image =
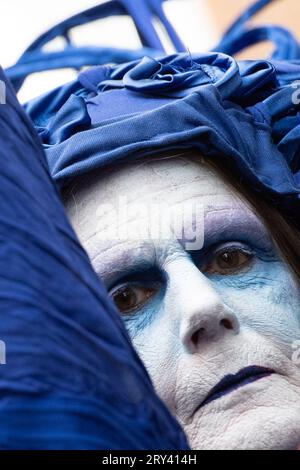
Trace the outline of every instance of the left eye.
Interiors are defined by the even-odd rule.
[[[246,268],[250,265],[253,258],[253,254],[247,251],[240,248],[233,247],[231,248],[224,248],[216,252],[210,261],[205,267],[204,271],[209,274],[222,274],[220,275],[232,274]]]
[[[151,287],[147,287],[140,285],[131,285],[127,284],[119,287],[109,293],[120,313],[129,313],[135,310],[143,305],[157,292],[157,288]]]

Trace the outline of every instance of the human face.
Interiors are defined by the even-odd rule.
[[[182,425],[193,449],[296,449],[300,441],[300,368],[293,348],[300,339],[300,295],[298,283],[288,266],[282,259],[262,221],[256,216],[247,202],[205,165],[191,156],[155,160],[141,164],[132,163],[85,180],[75,187],[67,203],[67,209],[74,227],[96,270],[119,309],[133,342],[151,377],[157,392]],[[114,211],[103,214],[99,207],[103,202],[117,208],[119,197],[126,195],[128,208],[137,201],[146,205],[167,203],[170,207],[193,201],[203,209],[204,243],[199,249],[187,251],[185,241],[172,237],[168,239],[118,240],[100,236],[105,227],[116,229],[133,225],[147,227],[153,222],[147,213],[117,217]]]

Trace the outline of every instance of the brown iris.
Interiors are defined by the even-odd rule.
[[[142,305],[158,290],[152,287],[147,287],[140,285],[125,285],[120,287],[115,291],[111,294],[112,298],[116,305],[119,311],[123,313],[128,313],[142,306]]]
[[[230,274],[243,269],[249,265],[252,259],[252,254],[246,251],[239,248],[225,248],[215,253],[215,254],[207,266],[204,271],[210,274],[214,273],[223,275]]]

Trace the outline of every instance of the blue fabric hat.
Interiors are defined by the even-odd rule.
[[[78,79],[29,103],[26,108],[36,126],[45,148],[52,176],[61,188],[70,178],[96,168],[169,150],[195,148],[209,158],[221,157],[238,172],[239,178],[276,204],[280,205],[300,222],[299,200],[300,168],[299,143],[300,139],[299,112],[300,47],[298,42],[291,32],[282,27],[274,25],[251,26],[247,21],[274,0],[258,0],[239,16],[229,28],[215,50],[220,52],[197,54],[180,53],[168,56],[148,55],[141,59],[115,66],[106,65],[95,67],[80,74]],[[275,46],[271,60],[236,61],[230,56],[249,46],[266,39],[272,41]],[[143,0],[143,4],[161,15],[161,0]],[[182,51],[182,44],[168,23],[166,28],[178,51]],[[135,3],[130,0],[123,1],[132,7]],[[150,20],[144,15],[145,25]],[[73,20],[66,21],[68,28]],[[158,45],[151,42],[152,47]]]
[[[72,177],[104,166],[157,153],[162,151],[195,148],[210,159],[220,155],[236,167],[240,175],[256,189],[289,208],[298,207],[300,188],[300,132],[299,95],[300,61],[251,60],[238,62],[228,55],[213,52],[205,54],[194,54],[182,53],[154,59],[149,57],[122,65],[95,67],[80,74],[77,80],[29,103],[26,108],[36,127],[44,146],[52,176],[61,187]]]

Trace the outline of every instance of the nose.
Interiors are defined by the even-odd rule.
[[[168,271],[170,291],[172,291],[173,306],[172,310],[177,312],[179,319],[179,335],[182,343],[188,352],[193,353],[197,352],[204,340],[216,341],[229,334],[237,334],[239,331],[239,323],[236,315],[222,300],[216,291],[209,279],[188,259],[183,259],[173,262]]]

